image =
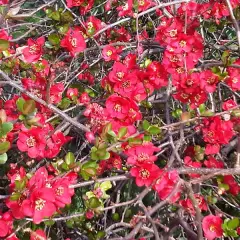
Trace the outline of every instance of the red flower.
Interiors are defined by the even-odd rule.
[[[140,146],[136,146],[129,149],[124,153],[127,155],[128,155],[127,163],[131,165],[146,163],[152,163],[157,160],[157,157],[153,155],[153,153],[160,150],[160,149],[156,147],[151,143],[148,144]]]
[[[5,221],[0,219],[0,237],[4,237],[8,234],[9,230],[9,228],[6,222]]]
[[[38,127],[34,127],[29,130],[20,132],[18,138],[17,145],[20,151],[25,152],[27,152],[29,157],[34,158],[40,156],[42,149],[43,151],[46,145],[45,133],[42,128]]]
[[[207,215],[209,216],[204,217],[202,221],[202,225],[205,236],[208,240],[212,240],[216,238],[221,237],[223,234],[223,230],[221,226],[223,222],[221,218],[217,216],[211,215]]]
[[[203,134],[203,138],[205,142],[210,143],[209,145],[208,143],[206,150],[206,154],[214,154],[218,152],[220,148],[220,144],[227,144],[234,134],[233,129],[233,123],[230,121],[225,121],[221,119],[221,118],[217,116],[218,117],[213,117],[209,119],[204,121],[204,126],[202,130]]]
[[[86,48],[86,43],[84,38],[81,32],[77,29],[69,29],[65,36],[61,41],[61,47],[63,47],[67,49],[70,53],[73,57],[74,56],[79,53],[84,51],[83,50]]]
[[[236,68],[229,67],[228,69],[227,67],[228,77],[226,83],[230,86],[232,90],[236,91],[240,90],[240,73],[239,69],[234,69]]]
[[[104,60],[108,62],[109,61],[113,60],[118,61],[119,59],[119,58],[116,48],[112,46],[108,45],[104,47],[102,51],[102,53]]]
[[[86,104],[90,103],[90,98],[87,92],[83,92],[83,94],[82,92],[78,100],[80,104],[88,105]]]
[[[224,168],[224,164],[223,162],[218,160],[215,158],[211,156],[210,156],[207,158],[209,159],[204,161],[204,165],[209,168]]]
[[[184,158],[184,163],[187,167],[200,168],[202,167],[202,163],[201,162],[193,161],[192,161],[191,157],[187,156]],[[197,178],[201,175],[197,174],[190,174],[188,175],[192,178]]]
[[[119,62],[115,62],[113,66],[112,70],[109,74],[109,80],[114,83],[119,82],[117,81],[122,81],[128,72],[128,71],[127,67],[123,64]]]
[[[224,176],[223,179],[223,183],[228,185],[229,186],[229,190],[228,190],[231,194],[235,196],[239,194],[240,190],[240,188],[238,184],[232,175],[226,175],[228,176]]]
[[[144,163],[138,166],[133,167],[130,171],[131,175],[135,177],[136,177],[136,185],[140,187],[145,185],[146,186],[150,186],[157,177],[159,170],[158,166],[154,164],[150,163]]]
[[[133,0],[128,0],[127,3],[126,2],[124,6],[121,6],[117,7],[118,13],[118,14],[120,17],[127,16],[132,16],[133,14],[133,9],[132,11],[133,5]]]
[[[152,6],[153,4],[153,2],[149,0],[138,0],[138,11],[141,12],[146,10]]]
[[[11,38],[8,34],[4,29],[1,29],[0,32],[0,39],[6,40],[10,40]],[[0,0],[0,4],[1,4],[1,0]]]
[[[158,181],[157,179],[155,186],[154,184],[154,188],[158,193],[159,197],[163,200],[167,198],[172,192],[175,186],[179,180],[179,176],[177,172],[176,171],[172,171],[163,173],[161,170],[158,175]],[[171,203],[175,202],[180,198],[181,192],[179,191],[174,194],[170,200]]]
[[[47,158],[53,158],[57,156],[57,155],[60,151],[62,146],[73,138],[66,136],[61,132],[56,132],[55,134],[51,135],[51,137],[47,139],[46,143],[46,147],[43,153],[43,156]]]
[[[40,229],[37,230],[33,232],[31,232],[30,236],[30,240],[47,240],[47,237],[44,231]]]
[[[77,88],[68,88],[67,91],[66,95],[69,99],[73,100],[77,98],[75,97],[77,97],[79,93]]]
[[[92,219],[94,216],[94,211],[90,210],[88,210],[85,215],[87,219]]]
[[[119,94],[123,96],[128,98],[133,99],[133,98],[138,101],[144,100],[146,97],[147,96],[146,91],[142,82],[140,82],[136,74],[137,73],[132,72],[132,73],[127,74],[119,81],[114,85],[114,91]],[[137,95],[139,95],[138,98],[137,100]]]
[[[4,5],[8,4],[8,0],[0,0],[0,5]]]
[[[53,84],[50,88],[50,99],[51,103],[56,104],[57,104],[61,101],[62,97],[62,94],[64,90],[64,84],[62,83],[55,83],[57,84]]]
[[[22,206],[22,210],[25,215],[31,217],[33,217],[33,221],[35,224],[39,224],[45,217],[51,217],[56,211],[56,207],[54,203],[55,201],[55,193],[53,189],[49,188],[42,188],[38,189],[35,189],[31,194],[30,198],[23,201]]]
[[[68,178],[64,178],[57,180],[53,183],[52,188],[54,189],[55,193],[55,205],[59,208],[63,208],[66,204],[70,204],[71,202],[71,198],[74,194],[74,190],[73,188],[69,188],[70,184],[70,182]]]
[[[90,143],[94,142],[95,138],[94,134],[91,132],[86,132],[85,136],[88,142]]]
[[[101,29],[105,24],[106,23],[104,23],[100,20],[97,18],[93,16],[90,16],[87,22],[86,23],[87,32],[89,36],[92,36],[93,35]]]
[[[210,93],[214,92],[216,88],[216,85],[219,81],[219,77],[216,75],[211,72],[213,71],[207,70],[206,70],[200,73],[200,85],[203,90],[205,90]]]
[[[30,63],[35,62],[39,60],[43,53],[43,48],[45,41],[44,37],[41,37],[36,40],[34,40],[30,38],[28,40],[28,47],[24,48],[22,52],[23,52],[24,58],[26,61],[26,62]]]
[[[70,8],[74,7],[75,6],[79,6],[84,3],[84,0],[67,0],[67,7]]]
[[[237,104],[234,100],[230,99],[226,101],[225,101],[222,106],[222,107],[224,111],[228,110],[237,106]]]
[[[128,116],[129,110],[130,109],[129,105],[129,101],[126,99],[115,94],[109,97],[106,102],[106,108],[110,116],[113,118],[121,119],[122,120]]]
[[[195,215],[195,210],[193,206],[192,202],[189,198],[184,200],[179,201],[179,204],[187,210],[193,215]],[[207,211],[208,207],[207,209],[207,204],[205,200],[202,196],[198,194],[194,194],[194,196],[198,204],[197,208],[198,207],[201,210]]]
[[[86,15],[92,8],[94,4],[94,0],[84,0],[83,4],[80,6],[79,11],[81,15]]]
[[[10,209],[12,214],[14,218],[19,219],[21,219],[25,217],[25,216],[21,208],[22,202],[23,201],[20,197],[20,199],[16,201],[12,201],[9,199],[6,200],[6,204],[9,209]]]

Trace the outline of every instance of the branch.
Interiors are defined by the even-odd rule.
[[[225,0],[228,7],[229,12],[235,28],[238,42],[239,48],[239,52],[240,50],[240,29],[237,21],[234,15],[232,6],[230,0]]]

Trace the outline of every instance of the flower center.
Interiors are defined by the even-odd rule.
[[[210,131],[206,134],[210,137],[213,137],[214,135],[215,134],[211,131]]]
[[[32,54],[36,54],[40,49],[38,45],[37,44],[33,44],[33,45],[29,47],[29,52]]]
[[[148,170],[144,169],[142,169],[141,171],[140,169],[140,174],[139,174],[142,179],[148,179],[150,175],[150,172]]]
[[[120,112],[121,110],[121,105],[120,104],[116,104],[114,107],[114,109],[116,112]]]
[[[210,229],[211,232],[215,232],[216,228],[214,225],[211,225],[209,229]]]
[[[124,75],[124,73],[122,72],[117,72],[116,74],[118,78],[122,79]]]
[[[71,38],[70,40],[71,44],[73,47],[77,47],[77,39],[75,38]]]
[[[127,88],[131,87],[131,84],[129,80],[128,80],[124,82],[123,81],[122,86],[123,88]]]
[[[233,78],[232,81],[234,84],[238,83],[238,79],[237,78]]]
[[[177,35],[177,31],[178,30],[174,29],[169,31],[169,35],[172,37],[175,37]]]
[[[207,81],[210,85],[211,84],[215,82],[215,79],[212,77],[211,77],[207,79]]]
[[[61,196],[62,196],[64,192],[64,188],[62,187],[58,187],[56,190],[56,195]]]
[[[200,99],[201,98],[199,94],[197,94],[194,98],[197,103]]]
[[[149,158],[148,154],[144,153],[140,153],[138,156],[138,161],[141,162],[148,160]]]
[[[36,145],[36,141],[34,137],[32,136],[30,136],[26,141],[27,146],[30,147],[34,147]]]
[[[15,177],[15,181],[20,181],[21,179],[21,178],[20,174],[16,174]]]
[[[180,74],[184,72],[184,68],[182,67],[178,67],[176,70],[177,73]]]
[[[182,93],[181,96],[183,99],[187,99],[188,97],[188,95],[184,93]]]
[[[113,52],[110,50],[108,50],[106,54],[108,57],[112,55]]]
[[[39,211],[42,210],[45,205],[46,201],[40,198],[39,199],[35,201],[35,210]]]
[[[88,26],[89,29],[92,29],[93,27],[93,23],[92,22],[88,22],[87,26]]]
[[[182,48],[186,46],[186,41],[182,40],[181,40],[179,44],[181,46],[179,47],[183,47]]]
[[[128,10],[128,4],[125,4],[122,9],[125,11]]]
[[[179,60],[177,56],[173,55],[172,57],[171,55],[170,61],[173,62],[178,62]]]
[[[144,0],[140,0],[139,3],[140,6],[144,6],[145,5],[145,1]]]
[[[193,80],[192,79],[188,79],[186,82],[187,86],[192,86],[193,82]]]

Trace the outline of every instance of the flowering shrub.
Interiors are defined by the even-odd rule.
[[[0,0],[0,177],[0,239],[14,240],[21,239],[39,240],[56,239],[90,239],[94,240],[107,239],[145,240],[150,239],[240,239],[240,233],[240,93],[240,0],[210,0],[206,1],[184,0],[107,0],[84,0],[20,1]]]

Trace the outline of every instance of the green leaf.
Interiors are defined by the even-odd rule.
[[[25,100],[23,98],[19,98],[16,102],[17,108],[21,113],[23,110],[23,106],[25,102]]]
[[[53,33],[49,35],[48,38],[49,42],[53,45],[59,45],[60,41],[60,39],[58,35],[54,33]]]
[[[55,224],[55,221],[51,220],[46,220],[48,221],[44,221],[44,224],[48,226],[51,226]]]
[[[155,126],[151,126],[148,130],[149,133],[153,135],[159,134],[161,131],[159,127]]]
[[[205,104],[201,104],[200,103],[199,108],[200,113],[202,113],[206,111],[206,105]]]
[[[12,201],[16,201],[20,199],[21,195],[20,193],[13,193],[10,197],[11,202]]]
[[[128,141],[131,146],[136,145],[141,145],[142,144],[142,140],[138,138],[129,138],[129,140]]]
[[[0,155],[0,164],[5,164],[7,161],[8,157],[6,153],[4,153]]]
[[[72,12],[66,11],[62,13],[61,16],[61,22],[66,23],[72,23],[74,19],[72,14],[70,13]]]
[[[144,120],[142,124],[143,128],[145,131],[148,130],[149,126],[150,128],[150,123],[146,120]]]
[[[69,167],[67,163],[65,162],[64,161],[61,165],[61,167],[62,169],[67,171],[68,169],[69,171]]]
[[[13,127],[13,124],[10,122],[4,122],[6,123],[2,123],[0,126],[0,138],[6,135],[11,131],[12,131]]]
[[[90,167],[93,168],[97,168],[98,164],[94,161],[89,161],[87,162],[82,165],[82,169],[85,169]]]
[[[34,100],[27,100],[23,105],[22,112],[24,115],[28,115],[34,112],[36,107],[36,104]]]
[[[81,169],[80,173],[84,180],[89,180],[89,178],[96,175],[96,169],[94,168],[88,167],[90,168],[87,168]]]
[[[201,116],[208,117],[210,117],[214,115],[214,113],[212,111],[208,110],[207,111],[201,112]]]
[[[98,160],[106,160],[110,158],[110,153],[105,151],[104,154],[102,152],[99,157],[101,158]]]
[[[121,127],[119,130],[118,134],[118,138],[120,139],[124,137],[127,133],[128,131],[127,127]]]
[[[230,52],[226,50],[227,51],[224,51],[221,57],[222,61],[224,64],[225,66],[228,62],[228,59],[230,55]]]
[[[100,200],[95,197],[93,197],[88,200],[89,207],[95,209],[93,208],[98,208],[101,204],[101,202],[99,201]]]
[[[74,163],[75,161],[75,157],[73,153],[72,152],[68,152],[65,157],[65,161],[67,165],[70,165]]]
[[[20,191],[24,189],[26,185],[26,179],[22,179],[21,181],[16,180],[15,183],[15,188]]]
[[[110,181],[106,181],[100,184],[100,188],[102,191],[106,191],[112,188],[112,185]]]
[[[8,49],[10,45],[8,41],[3,39],[0,39],[0,51],[4,51]]]
[[[63,98],[59,105],[58,104],[59,108],[64,109],[68,108],[70,106],[71,102],[71,100],[67,98]]]
[[[224,190],[227,191],[229,190],[229,185],[227,184],[220,183],[218,186],[219,188]]]
[[[59,12],[57,11],[51,13],[47,16],[50,18],[56,21],[60,21],[60,17],[61,17]]]
[[[0,154],[6,153],[9,149],[10,147],[10,143],[11,142],[8,141],[0,143]]]
[[[152,136],[148,135],[144,135],[143,141],[144,140],[146,142],[150,142],[152,140]]]
[[[239,219],[238,218],[234,218],[229,221],[228,222],[227,226],[228,226],[229,229],[236,229],[239,225]]]
[[[217,30],[217,26],[213,24],[211,25],[210,26],[208,29],[209,32],[212,33],[216,32]]]
[[[54,47],[50,41],[46,41],[45,43],[45,47],[51,49],[55,48]]]
[[[58,28],[58,32],[61,34],[66,34],[69,28],[69,24],[65,24],[61,26],[56,27]]]

